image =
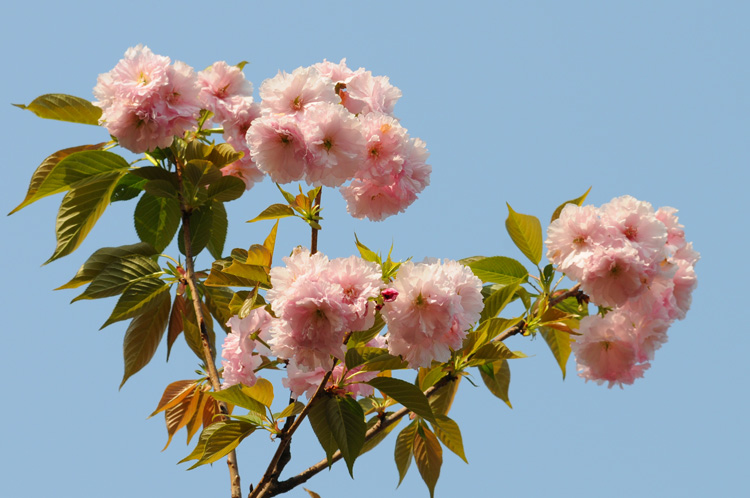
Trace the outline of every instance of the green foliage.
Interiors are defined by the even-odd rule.
[[[384,377],[377,377],[366,383],[381,391],[421,417],[435,423],[436,419],[428,400],[422,391],[415,385],[396,378]]]
[[[374,323],[370,329],[363,331],[356,331],[352,333],[347,343],[348,348],[353,348],[366,345],[370,341],[378,335],[385,326],[385,321],[380,312],[376,311]]]
[[[436,436],[426,425],[419,423],[413,445],[414,460],[421,475],[430,492],[430,497],[434,498],[434,489],[440,474],[440,470],[442,465],[442,449]]]
[[[76,288],[95,279],[108,265],[115,261],[136,256],[152,256],[158,253],[149,244],[143,243],[113,247],[104,247],[94,252],[79,269],[75,276],[67,283],[57,288],[56,290]],[[159,271],[158,265],[154,265],[157,267],[155,271]]]
[[[26,196],[22,202],[13,210],[8,214],[12,214],[35,201],[44,197],[68,190],[69,186],[60,175],[55,175],[50,179],[50,175],[60,162],[76,152],[101,149],[107,145],[107,143],[101,143],[93,145],[85,145],[64,149],[56,152],[45,159],[32,175]]]
[[[191,302],[187,302],[185,308],[185,313],[182,317],[182,322],[185,341],[198,358],[203,361],[207,361],[204,355],[201,334],[195,312],[195,308]],[[216,355],[215,340],[215,333],[213,327],[213,321],[210,317],[210,313],[205,303],[201,302],[201,310],[203,314],[207,319],[203,322],[205,326],[212,357],[214,360]]]
[[[443,444],[447,448],[462,459],[468,464],[465,454],[460,429],[457,423],[445,415],[438,415],[437,417],[439,424],[433,424],[433,428],[437,437]]]
[[[155,248],[157,252],[161,252],[169,245],[178,229],[180,223],[181,213],[179,203],[176,198],[164,197],[157,197],[147,192],[145,192],[137,204],[134,213],[134,220],[136,232],[141,241],[148,243]]]
[[[62,94],[45,94],[33,100],[29,105],[17,104],[12,105],[30,111],[42,118],[58,120],[77,123],[93,125],[98,125],[102,114],[101,108],[95,106],[90,102],[84,99],[78,97]]]
[[[570,333],[550,327],[540,327],[540,333],[549,347],[561,370],[563,378],[564,379],[566,375],[566,368],[567,362],[572,351],[571,345],[573,341]]]
[[[197,449],[203,445],[203,451],[197,462],[187,470],[191,470],[202,465],[215,462],[225,456],[238,446],[241,441],[255,431],[257,427],[253,424],[243,420],[229,420],[216,423],[216,427],[208,436],[201,446],[201,440]]]
[[[483,381],[492,394],[502,400],[511,408],[512,406],[508,396],[508,392],[510,381],[510,370],[507,360],[502,360],[492,363],[487,363],[478,367]]]
[[[514,243],[529,260],[536,265],[540,264],[542,252],[542,231],[540,221],[534,216],[517,213],[507,204],[509,215],[505,222],[506,228],[510,236]]]
[[[164,273],[157,263],[149,257],[136,253],[127,254],[123,248],[134,247],[140,252],[147,252],[152,249],[149,245],[122,246],[117,248],[105,248],[94,253],[79,271],[79,274],[86,272],[86,278],[98,270],[85,292],[73,299],[72,303],[81,299],[97,299],[120,294],[131,284],[144,279],[158,277]],[[112,249],[114,251],[99,253],[107,249]],[[71,282],[81,278],[77,275]],[[70,283],[62,288],[71,288]]]
[[[494,291],[484,299],[484,307],[480,314],[480,323],[495,317],[510,303],[523,280],[519,279]]]
[[[262,417],[266,417],[266,405],[262,402],[249,395],[244,386],[238,384],[217,392],[212,392],[208,394],[218,401],[223,401],[246,409],[256,413]]]
[[[364,412],[358,403],[348,396],[333,397],[326,400],[326,420],[342,455],[347,465],[350,474],[353,478],[353,466],[356,459],[360,454],[365,441],[366,424],[364,420]]]
[[[399,480],[398,485],[400,485],[406,475],[411,463],[413,456],[414,439],[417,431],[417,421],[415,420],[402,430],[399,434],[396,441],[394,453],[394,457],[399,474]]]
[[[582,205],[590,191],[592,187],[589,188],[583,195],[579,197],[565,202],[556,208],[551,217],[550,222],[551,223],[557,219],[565,206],[568,204],[574,204],[580,206]]]
[[[248,223],[251,223],[263,220],[279,219],[285,217],[294,216],[294,210],[287,205],[281,204],[274,204],[269,206],[264,210],[260,214],[254,218],[248,221]]]
[[[470,261],[462,260],[483,283],[495,283],[503,285],[509,285],[519,281],[524,281],[528,278],[528,273],[525,267],[520,263],[514,259],[501,256],[487,257],[470,258]]]
[[[140,314],[131,321],[124,338],[123,351],[125,367],[124,374],[120,387],[124,385],[128,378],[143,368],[153,357],[167,327],[170,311],[170,301],[168,291],[155,299],[152,308],[153,312],[148,314]]]
[[[222,202],[214,201],[211,208],[212,212],[212,220],[211,233],[207,247],[211,256],[217,259],[221,259],[227,234],[228,226],[228,222],[226,210]]]
[[[110,316],[101,328],[105,328],[112,323],[141,315],[161,306],[164,302],[168,306],[170,302],[169,289],[170,286],[162,280],[157,278],[148,278],[131,283],[123,292]],[[165,318],[165,329],[169,311],[167,311]]]
[[[338,450],[338,445],[327,420],[327,404],[331,397],[326,394],[314,401],[308,413],[308,417],[314,432],[326,455],[329,467],[333,464],[332,457],[334,453]]]
[[[190,213],[189,218],[190,242],[193,256],[197,256],[208,244],[211,239],[211,234],[213,223],[213,208],[209,205],[195,209]],[[183,218],[183,224],[179,231],[178,238],[178,248],[183,255],[185,255],[184,216]]]
[[[139,177],[128,172],[120,179],[115,188],[110,199],[111,202],[125,201],[130,200],[140,195],[143,190],[147,180]]]

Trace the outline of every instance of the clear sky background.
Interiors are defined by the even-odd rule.
[[[639,496],[747,496],[749,378],[745,249],[748,245],[750,141],[750,3],[740,1],[524,2],[282,2],[224,1],[210,8],[196,2],[134,2],[15,2],[3,7],[2,149],[5,189],[0,208],[6,214],[22,200],[32,172],[47,155],[65,147],[107,140],[105,129],[39,119],[9,103],[27,103],[43,93],[65,93],[91,98],[97,75],[113,68],[127,48],[139,43],[200,70],[216,61],[249,61],[244,72],[257,88],[265,78],[328,58],[388,76],[404,93],[394,111],[411,135],[426,140],[433,169],[431,185],[406,213],[376,224],[351,219],[337,191],[325,190],[321,250],[332,257],[354,254],[354,232],[373,249],[386,250],[393,241],[397,258],[505,255],[523,259],[505,232],[506,200],[518,211],[536,215],[545,223],[556,206],[594,186],[588,200],[597,206],[623,194],[678,209],[688,237],[703,257],[696,268],[699,282],[687,320],[675,323],[644,378],[620,391],[585,382],[575,375],[572,361],[565,381],[542,339],[512,338],[507,344],[531,357],[512,362],[511,410],[484,388],[463,382],[451,415],[462,427],[469,466],[447,451],[435,496]],[[41,268],[54,249],[54,220],[61,197],[56,195],[1,220],[3,394],[0,413],[0,496],[112,497],[228,496],[228,475],[223,462],[188,472],[176,463],[189,452],[181,432],[163,453],[166,434],[162,416],[146,420],[168,382],[193,377],[197,362],[180,342],[167,364],[165,348],[118,392],[122,371],[122,340],[127,321],[99,330],[116,299],[69,304],[76,291],[51,291],[68,280],[95,248],[136,242],[130,216],[135,203],[112,205],[79,251]],[[323,497],[429,496],[414,465],[398,490],[392,437],[356,462],[353,482],[341,462],[305,484]],[[262,241],[271,224],[244,224],[280,196],[268,180],[230,204],[230,249]],[[238,448],[243,491],[259,479],[275,444],[258,432]],[[287,476],[317,462],[323,455],[307,425],[294,444]],[[280,255],[308,241],[308,232],[298,220],[282,220],[277,247]],[[211,265],[207,255],[198,258],[199,268]],[[300,487],[286,496],[308,497]]]

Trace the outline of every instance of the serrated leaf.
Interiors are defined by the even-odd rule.
[[[464,451],[460,429],[456,422],[444,415],[439,415],[437,416],[439,424],[433,425],[433,427],[435,434],[445,447],[458,456],[468,464]]]
[[[163,452],[169,445],[174,435],[181,428],[188,424],[197,409],[198,399],[195,395],[200,390],[197,386],[185,397],[177,404],[170,408],[164,411],[168,436],[168,440],[165,446],[162,450]]]
[[[479,368],[482,379],[491,393],[506,403],[508,407],[513,408],[509,399],[508,394],[510,379],[510,372],[509,365],[507,360],[502,360],[497,362],[481,365]]]
[[[222,202],[214,202],[211,207],[212,213],[212,221],[211,232],[207,248],[212,256],[216,259],[221,259],[226,239],[228,226],[228,222],[226,210]]]
[[[191,392],[193,391],[196,386],[196,380],[182,380],[170,383],[165,389],[163,394],[154,412],[149,415],[149,418],[165,410],[174,406]]]
[[[549,347],[561,370],[563,378],[565,380],[566,372],[566,366],[572,350],[571,345],[573,340],[570,334],[550,327],[540,327],[539,329],[542,336]]]
[[[557,219],[560,215],[562,211],[567,204],[574,204],[580,206],[582,205],[590,191],[592,187],[589,188],[583,195],[579,197],[565,202],[556,208],[550,220],[550,224]]]
[[[64,180],[56,179],[50,182],[49,186],[45,187],[44,186],[52,172],[59,164],[63,160],[74,153],[91,150],[99,150],[108,144],[106,142],[93,145],[86,145],[69,148],[58,151],[47,157],[33,173],[25,198],[19,205],[8,214],[12,214],[41,198],[70,189]]]
[[[347,369],[352,369],[363,364],[371,359],[381,357],[385,354],[387,354],[387,349],[381,348],[362,346],[357,347],[350,347],[347,351],[345,357],[345,364]]]
[[[169,245],[178,229],[180,223],[181,213],[179,203],[175,198],[156,197],[147,192],[143,194],[134,211],[134,220],[136,232],[141,240],[150,244],[160,253]]]
[[[168,190],[176,192],[179,187],[179,180],[176,172],[171,172],[158,166],[145,166],[131,169],[129,173],[150,181],[160,180],[168,183],[173,187]]]
[[[490,282],[505,285],[511,284],[518,280],[523,280],[528,276],[528,272],[524,266],[514,259],[500,256],[477,259],[467,264],[477,278],[479,278],[484,283]]]
[[[270,408],[274,398],[273,384],[265,378],[258,378],[256,382],[253,386],[242,386],[242,392],[263,404],[266,407]]]
[[[232,146],[226,143],[221,143],[213,146],[210,153],[206,159],[210,160],[217,168],[221,168],[238,160],[243,157],[243,153],[235,150]]]
[[[484,307],[480,314],[480,323],[497,316],[511,301],[520,285],[521,280],[516,280],[516,281],[502,287],[488,296],[484,301]]]
[[[256,426],[245,421],[233,420],[229,420],[215,430],[206,440],[204,453],[197,463],[192,466],[191,469],[201,465],[215,462],[229,453],[238,446],[241,441],[255,431]]]
[[[399,379],[386,377],[377,377],[366,383],[383,392],[400,403],[404,406],[418,415],[432,422],[436,421],[428,400],[422,391],[415,385]]]
[[[124,339],[123,351],[125,366],[124,375],[120,387],[121,388],[127,380],[131,376],[148,364],[153,357],[163,336],[168,321],[170,305],[168,292],[157,299],[152,307],[153,313],[138,316],[132,320],[126,332]]]
[[[210,287],[204,286],[205,303],[211,314],[216,320],[225,332],[230,333],[230,329],[226,324],[233,315],[228,308],[234,294],[232,291],[222,287]]]
[[[376,263],[381,265],[381,259],[376,253],[371,250],[366,246],[360,242],[355,232],[355,243],[358,250],[362,258],[367,261]]]
[[[175,296],[169,318],[167,338],[167,360],[168,362],[172,346],[183,330],[183,317],[186,313],[186,303],[184,297],[179,294]]]
[[[242,385],[237,384],[217,392],[213,392],[209,393],[213,398],[219,401],[223,401],[252,411],[264,417],[266,416],[266,408],[264,404],[258,400],[248,395],[243,389]]]
[[[245,185],[244,181],[234,176],[228,175],[221,178],[213,182],[209,185],[207,193],[209,199],[220,202],[228,202],[240,198],[245,191]]]
[[[265,284],[266,286],[270,286],[269,274],[270,268],[266,266],[242,263],[234,260],[231,265],[222,269],[222,273],[236,277],[238,277],[242,281]]]
[[[127,201],[136,197],[142,193],[146,180],[129,173],[126,173],[118,182],[114,189],[110,199],[111,202]]]
[[[196,447],[188,456],[182,459],[179,463],[183,463],[190,460],[199,460],[205,451],[206,443],[208,439],[218,428],[223,426],[225,424],[224,420],[219,422],[216,422],[204,427]]]
[[[155,197],[177,200],[179,196],[176,188],[171,180],[161,179],[155,179],[151,180],[147,180],[144,186],[144,190]]]
[[[204,282],[204,286],[227,287],[255,287],[258,283],[257,281],[224,272],[225,267],[220,262],[215,262],[208,277]]]
[[[353,466],[356,459],[359,455],[365,441],[366,424],[364,420],[364,412],[358,403],[348,396],[329,398],[326,403],[326,415],[327,421],[336,442],[347,465],[350,474],[353,478]]]
[[[57,215],[56,228],[56,235],[57,243],[54,253],[45,264],[71,253],[80,245],[91,230],[110,202],[110,197],[115,186],[125,171],[117,171],[94,177],[70,190],[64,197]]]
[[[478,349],[472,356],[472,360],[485,360],[492,361],[506,359],[517,359],[525,357],[525,356],[517,352],[512,351],[501,342],[494,341],[486,344]]]
[[[287,205],[281,204],[273,204],[267,208],[254,218],[248,221],[248,223],[251,223],[263,220],[275,220],[291,216],[294,216],[294,210]]]
[[[394,356],[388,353],[383,354],[370,359],[361,366],[361,371],[365,372],[382,371],[404,369],[409,368],[408,362],[404,361],[400,356]]]
[[[63,94],[45,94],[33,100],[29,105],[17,104],[13,104],[14,106],[31,111],[39,117],[49,119],[92,125],[98,125],[103,111],[98,107],[94,106],[90,101],[74,96]]]
[[[82,294],[74,298],[72,302],[82,299],[97,299],[120,294],[131,284],[144,279],[157,277],[163,273],[158,264],[148,257],[135,255],[127,258],[115,260],[102,269]]]
[[[67,283],[54,290],[69,289],[76,288],[84,284],[92,281],[109,265],[116,260],[125,259],[135,256],[151,256],[157,253],[149,244],[142,243],[115,247],[104,247],[94,252],[84,263],[79,269],[75,276]],[[160,268],[154,263],[157,272]]]
[[[279,413],[274,416],[275,419],[283,419],[291,416],[295,416],[301,413],[304,409],[305,405],[299,401],[295,401],[287,406],[283,411]]]
[[[440,470],[442,465],[442,449],[438,440],[434,433],[421,424],[414,439],[413,451],[415,462],[424,482],[430,491],[431,498],[434,497],[434,489],[440,474]]]
[[[433,411],[437,415],[445,415],[449,412],[456,395],[461,379],[460,377],[451,381],[435,393],[429,399],[430,405]]]
[[[508,203],[509,216],[506,220],[506,228],[511,238],[515,244],[528,259],[537,266],[541,260],[543,242],[542,241],[542,230],[540,222],[536,217],[515,212]]]
[[[122,294],[110,316],[101,328],[104,328],[113,323],[126,319],[135,317],[157,308],[169,307],[170,303],[169,292],[170,286],[163,280],[156,278],[147,278],[149,279],[140,280],[129,285]],[[169,316],[169,308],[164,315],[163,329],[166,329]]]
[[[312,405],[308,413],[308,418],[315,434],[322,447],[325,452],[329,467],[332,465],[332,456],[338,450],[338,446],[327,420],[327,402],[330,398],[324,396],[317,399]]]
[[[415,420],[403,429],[399,434],[396,441],[394,453],[394,458],[399,474],[399,480],[398,485],[400,486],[407,472],[413,457],[413,449],[414,441],[417,430],[417,421]]]

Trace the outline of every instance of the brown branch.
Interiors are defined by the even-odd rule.
[[[551,308],[568,298],[574,296],[581,296],[585,295],[580,290],[580,283],[577,283],[571,288],[550,300],[548,304],[548,308]],[[527,324],[524,320],[504,332],[498,335],[495,340],[499,341],[503,341],[511,336],[523,333],[526,328]]]
[[[185,278],[190,289],[197,322],[200,332],[203,354],[207,368],[211,385],[214,391],[220,391],[221,385],[217,369],[214,361],[210,342],[199,294],[197,288],[197,280],[194,269],[191,239],[190,223],[191,211],[185,206],[181,205],[185,252]],[[233,449],[227,456],[227,464],[230,474],[231,498],[242,498],[240,479],[235,451]],[[220,413],[225,416],[229,413],[225,402],[219,402]],[[178,173],[181,170],[178,165]]]
[[[311,247],[310,249],[311,255],[316,254],[318,246],[318,234],[319,230],[311,227],[312,231],[311,236]],[[316,196],[315,201],[313,207],[321,205],[322,187],[321,187]]]
[[[269,491],[268,497],[272,497],[284,493],[305,482],[321,471],[328,467],[328,460],[324,459],[297,475],[283,481],[277,482],[273,485]],[[411,412],[408,408],[405,407],[380,420],[371,428],[366,432],[365,441],[370,440]],[[451,375],[446,375],[435,384],[424,392],[425,396],[429,398],[435,395],[438,391],[451,382],[457,379]],[[331,463],[332,464],[340,460],[343,456],[338,449],[332,456]]]

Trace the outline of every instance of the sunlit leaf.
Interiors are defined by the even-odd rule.
[[[331,431],[345,461],[350,474],[353,478],[353,466],[356,459],[359,455],[365,440],[366,425],[363,411],[357,402],[348,396],[329,398],[326,403],[326,418]]]
[[[241,441],[255,431],[256,426],[244,421],[234,420],[230,420],[225,422],[219,427],[207,438],[203,455],[191,469],[201,465],[215,462],[225,456],[238,446]]]
[[[82,299],[97,299],[121,294],[130,284],[143,279],[156,277],[162,274],[162,270],[154,260],[146,256],[136,255],[120,259],[114,257],[110,258],[111,254],[104,254],[97,261],[105,262],[111,259],[111,262],[101,269],[82,294],[73,299],[73,302]],[[98,269],[99,263],[95,267]],[[92,264],[92,274],[94,269]]]
[[[207,190],[208,198],[219,202],[228,202],[236,199],[242,196],[245,191],[245,185],[244,181],[234,176],[227,175],[211,183]]]
[[[158,308],[162,309],[166,306],[167,309],[164,316],[162,332],[165,330],[168,322],[170,302],[169,290],[170,286],[163,280],[156,278],[150,278],[135,282],[128,286],[123,293],[110,316],[101,328],[104,328],[111,324],[128,318],[132,318]]]
[[[242,392],[258,401],[265,406],[270,408],[274,398],[273,384],[265,378],[258,378],[256,382],[253,386],[242,386]]]
[[[589,188],[583,195],[579,197],[565,202],[556,208],[550,220],[550,224],[557,219],[560,215],[564,207],[568,204],[574,204],[580,206],[582,205],[590,191],[592,187]]]
[[[252,411],[260,415],[265,417],[266,413],[266,408],[264,404],[258,400],[250,396],[243,390],[243,386],[238,384],[217,392],[213,392],[209,393],[213,398],[219,401],[223,401]]]
[[[454,453],[467,463],[468,461],[465,456],[460,428],[456,422],[444,415],[438,415],[438,424],[433,425],[435,434],[445,447]]]
[[[287,205],[281,204],[273,204],[267,208],[254,218],[247,222],[250,223],[259,221],[264,220],[273,220],[287,217],[294,216],[294,210]]]
[[[514,282],[506,285],[495,291],[488,297],[484,301],[484,307],[480,315],[480,323],[495,317],[510,303],[520,285],[521,280],[517,280]]]
[[[542,230],[540,222],[536,217],[515,212],[508,203],[509,214],[505,224],[508,232],[511,238],[515,244],[530,261],[538,265],[541,260],[543,242],[542,241]]]
[[[434,395],[429,398],[430,405],[433,411],[437,415],[445,415],[449,412],[456,395],[461,379],[460,376],[459,378],[452,380],[446,385],[437,391]]]
[[[150,244],[159,252],[164,250],[172,240],[179,227],[181,214],[179,202],[174,198],[155,197],[148,193],[144,193],[136,206],[134,213],[134,220],[136,232],[141,240]]]
[[[151,256],[157,253],[149,244],[142,243],[113,247],[104,247],[94,252],[79,269],[75,276],[67,283],[54,290],[69,289],[76,288],[95,279],[106,267],[114,261],[135,256]],[[159,266],[154,264],[156,271],[159,271]]]
[[[222,202],[214,202],[211,207],[212,213],[212,223],[211,232],[207,248],[212,256],[216,259],[221,259],[227,234],[228,223],[226,210]]]
[[[508,392],[510,380],[510,370],[507,360],[503,360],[482,365],[479,368],[482,379],[489,390],[494,395],[505,402],[512,409],[511,401],[509,401]]]
[[[98,125],[102,114],[101,108],[94,106],[90,101],[74,96],[63,94],[46,94],[34,99],[29,105],[17,104],[12,105],[30,111],[42,118],[92,125]]]
[[[135,175],[128,173],[126,173],[118,182],[114,189],[110,199],[111,202],[126,201],[135,198],[143,192],[143,187],[147,181]]]
[[[359,455],[361,455],[373,449],[381,442],[399,425],[400,419],[395,422],[388,425],[385,429],[381,430],[365,442]],[[380,420],[380,416],[376,413],[368,422],[367,431]],[[388,412],[384,415],[387,416]]]
[[[573,339],[569,333],[549,327],[540,327],[539,330],[542,336],[549,347],[561,370],[563,378],[564,379],[566,375],[566,366],[572,350],[571,346]]]
[[[434,497],[434,489],[440,474],[440,470],[442,465],[442,449],[438,440],[434,433],[425,426],[421,424],[414,439],[413,452],[416,465],[425,483],[430,491],[431,498]]]
[[[214,432],[226,423],[222,421],[219,421],[204,427],[196,447],[190,454],[179,462],[177,463],[183,463],[190,460],[199,460],[205,452],[206,443],[208,439]]]
[[[494,257],[481,258],[467,264],[474,274],[485,283],[489,282],[507,285],[526,278],[529,273],[524,266],[514,259],[501,256]]]
[[[280,413],[276,414],[274,418],[279,419],[283,419],[288,417],[297,415],[301,413],[305,406],[304,404],[298,401],[294,401],[294,402],[290,404]]]
[[[434,415],[428,400],[422,391],[415,385],[396,378],[382,377],[377,377],[366,383],[383,392],[404,406],[418,415],[432,422],[435,420]]]
[[[168,440],[165,446],[162,450],[163,452],[169,445],[173,437],[182,427],[186,426],[197,409],[199,400],[196,394],[201,388],[196,387],[178,403],[172,407],[164,410],[168,436]]]
[[[399,434],[396,441],[394,455],[395,461],[399,474],[399,480],[398,485],[400,485],[404,478],[412,461],[414,441],[417,430],[417,421],[415,420],[403,429]]]
[[[222,287],[212,287],[204,286],[205,298],[205,303],[211,314],[216,320],[225,332],[229,333],[230,329],[226,324],[233,315],[228,308],[234,294],[232,291]]]
[[[195,389],[196,380],[182,380],[170,383],[165,389],[155,411],[149,415],[149,418],[175,405]]]

